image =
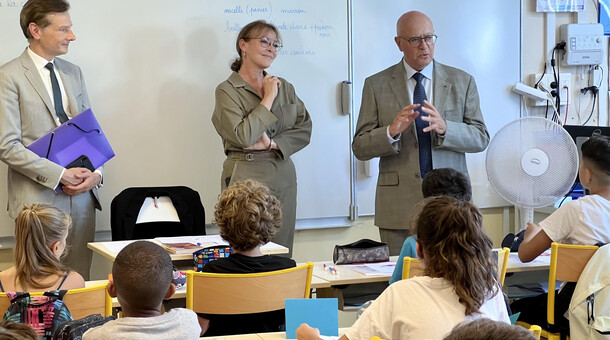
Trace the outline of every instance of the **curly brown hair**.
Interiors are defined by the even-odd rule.
[[[281,203],[270,191],[265,185],[254,180],[250,179],[236,182],[231,185],[219,196],[219,200],[215,206],[214,219],[220,230],[220,236],[227,241],[234,250],[241,251],[249,251],[260,245],[268,243],[281,227],[282,223]]]
[[[477,312],[484,302],[499,292],[499,286],[495,278],[496,265],[492,257],[492,241],[482,228],[482,216],[477,207],[470,203],[458,200],[448,196],[440,196],[425,199],[423,208],[417,220],[417,241],[423,252],[423,260],[425,264],[424,274],[431,277],[440,277],[452,283],[461,303],[466,307],[466,316]]]

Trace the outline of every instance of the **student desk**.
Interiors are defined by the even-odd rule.
[[[240,340],[285,340],[286,338],[285,332],[273,332],[269,333],[246,334],[240,335],[221,336],[211,337],[202,337],[199,339],[206,339],[210,340],[213,339]],[[350,328],[339,328],[339,336],[341,336]]]
[[[115,259],[121,249],[128,244],[137,240],[133,240],[129,241],[119,241],[97,242],[92,242],[88,243],[88,248],[95,252],[112,261]],[[262,254],[284,254],[289,252],[288,248],[281,245],[270,242],[261,247]],[[183,261],[188,260],[193,261],[192,252],[186,253],[170,254],[172,261]],[[208,235],[206,236],[197,236],[197,238],[206,239],[206,238],[217,239],[219,235]],[[181,241],[186,237],[182,236],[174,238]],[[173,239],[171,238],[163,238],[166,239]],[[197,249],[193,249],[194,252]]]
[[[532,271],[545,271],[549,270],[550,266],[550,251],[545,252],[529,263],[525,263],[521,262],[516,252],[511,252],[509,255],[509,261],[507,267],[507,273],[523,272]]]
[[[382,275],[366,275],[348,268],[342,265],[333,265],[332,261],[314,262],[314,266],[313,277],[327,281],[327,286],[322,282],[315,287],[312,284],[312,288],[316,288],[316,297],[323,298],[338,298],[339,302],[339,308],[343,311],[343,299],[342,290],[337,288],[336,286],[351,284],[360,284],[378,282],[388,282],[392,274]],[[541,278],[548,277],[548,273],[544,273],[550,268],[550,254],[544,253],[533,261],[528,263],[524,263],[519,260],[517,253],[510,253],[507,268],[507,273],[526,272],[540,271]],[[338,271],[337,275],[332,274],[328,271],[324,269],[324,264],[336,267]],[[391,256],[390,261],[396,261],[399,257]],[[532,277],[529,273],[527,277]],[[535,280],[539,280],[536,276]]]

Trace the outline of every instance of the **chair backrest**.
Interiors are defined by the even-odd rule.
[[[497,252],[498,259],[497,264],[497,271],[499,280],[501,285],[503,286],[504,284],[507,268],[509,258],[510,250],[508,247],[503,248]]]
[[[422,263],[419,259],[410,257],[404,257],[403,262],[403,266],[402,279],[407,279],[416,276],[422,276],[424,272],[424,267]]]
[[[555,324],[554,319],[556,280],[567,282],[577,282],[585,266],[598,248],[598,246],[572,245],[564,244],[553,242],[551,246],[551,256],[549,274],[549,280],[547,304],[547,322],[552,325]]]
[[[542,330],[540,326],[536,325],[531,325],[529,329],[536,337],[537,340],[540,340],[540,338]]]
[[[68,308],[73,319],[79,319],[92,314],[100,314],[103,316],[108,316],[112,314],[112,300],[106,289],[106,284],[102,284],[97,286],[68,290],[63,299],[64,303]],[[6,293],[0,293],[0,315],[4,315],[4,314],[10,305],[10,300]],[[42,296],[44,292],[34,292],[29,294],[32,296]]]
[[[170,187],[136,187],[126,188],[113,198],[110,208],[112,241],[122,240],[145,239],[159,237],[196,235],[205,235],[205,211],[198,192],[185,186],[174,186]],[[170,198],[180,220],[179,222],[151,222],[136,225],[137,218],[142,205],[147,197],[160,197],[165,196]]]
[[[285,309],[285,299],[294,298],[309,298],[313,268],[312,261],[306,264],[291,268],[276,271],[247,274],[226,274],[206,273],[187,271],[187,290],[186,307],[198,313],[213,314],[242,314],[257,313]]]

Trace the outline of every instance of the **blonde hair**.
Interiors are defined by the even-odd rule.
[[[56,207],[45,204],[32,204],[24,207],[15,220],[15,266],[16,270],[15,285],[19,284],[24,288],[47,288],[39,281],[50,275],[64,276],[69,269],[57,258],[50,248],[53,243],[65,241],[72,223],[71,217]]]
[[[239,181],[231,185],[220,195],[219,200],[215,207],[215,221],[219,227],[221,237],[230,243],[232,248],[239,251],[247,251],[253,249],[257,246],[268,243],[280,228],[282,223],[281,203],[269,190],[265,185],[253,180],[249,179],[244,181]]]
[[[425,266],[424,272],[426,276],[443,278],[452,283],[461,303],[466,307],[466,316],[478,311],[485,301],[494,296],[500,289],[495,277],[496,266],[492,257],[492,241],[482,228],[482,217],[480,211],[471,203],[458,200],[448,196],[439,196],[426,199],[417,221],[417,241],[422,249]]]

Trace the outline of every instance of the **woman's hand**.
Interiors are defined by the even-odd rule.
[[[271,141],[272,141],[264,131],[263,135],[252,145],[244,149],[245,150],[269,150],[271,145]]]
[[[261,104],[271,111],[271,107],[278,93],[279,87],[280,89],[281,84],[280,80],[276,77],[268,74],[263,78],[263,98]]]

